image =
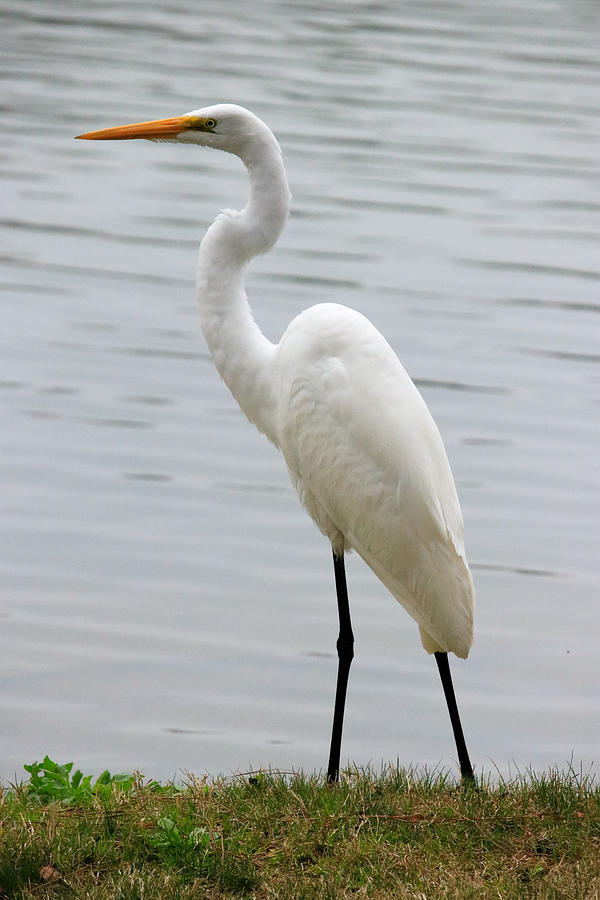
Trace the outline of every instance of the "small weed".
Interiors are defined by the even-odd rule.
[[[195,827],[186,832],[180,829],[170,817],[164,817],[158,820],[157,828],[152,834],[150,838],[151,845],[171,859],[179,859],[189,853],[208,849],[211,842],[210,832],[205,827]]]
[[[57,764],[46,755],[41,763],[36,762],[24,765],[24,769],[30,773],[30,780],[26,789],[30,797],[44,804],[60,801],[65,806],[84,803],[94,797],[107,797],[116,789],[126,794],[130,791],[135,781],[135,775],[123,773],[112,775],[106,769],[94,782],[92,774],[85,776],[78,768],[72,775],[73,763]]]

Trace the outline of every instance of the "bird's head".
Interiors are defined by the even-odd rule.
[[[78,135],[78,139],[93,140],[113,140],[142,139],[183,143],[210,147],[230,152],[246,160],[251,158],[253,148],[268,143],[277,146],[276,140],[270,129],[255,115],[243,107],[231,104],[220,104],[192,111],[181,116],[113,127]]]

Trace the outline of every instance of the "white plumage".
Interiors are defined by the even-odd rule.
[[[290,196],[280,148],[272,132],[260,119],[241,107],[226,104],[201,109],[176,118],[113,128],[80,136],[99,140],[141,138],[199,144],[237,154],[247,167],[251,194],[243,211],[223,211],[208,230],[200,246],[197,283],[203,332],[216,366],[244,413],[283,453],[293,483],[306,510],[333,545],[340,616],[340,667],[349,670],[353,642],[343,570],[343,552],[354,548],[419,625],[424,649],[437,655],[464,776],[473,777],[466,749],[461,750],[452,705],[456,708],[445,654],[449,651],[466,658],[473,636],[473,585],[464,549],[462,516],[453,479],[441,437],[423,399],[387,342],[369,321],[357,311],[330,302],[311,307],[294,318],[276,346],[266,339],[254,322],[243,287],[247,261],[274,246],[288,216]],[[339,675],[336,711],[342,707],[337,728],[340,741],[346,686]],[[333,739],[329,778],[336,779],[340,752]]]
[[[365,317],[355,311],[332,303],[312,307],[292,321],[278,346],[275,361],[278,378],[278,442],[303,505],[338,553],[353,547],[420,626],[423,643],[428,652],[449,650],[466,658],[473,639],[473,588],[464,550],[462,517],[450,468],[439,432],[422,398],[387,342]]]

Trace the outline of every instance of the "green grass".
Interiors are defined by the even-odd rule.
[[[347,771],[339,785],[327,786],[322,777],[260,773],[221,780],[190,779],[184,788],[144,781],[140,776],[103,774],[96,781],[48,759],[28,767],[31,780],[0,795],[0,899],[97,898],[105,900],[165,900],[172,898],[293,898],[299,900],[338,898],[461,898],[541,898],[598,900],[600,893],[600,791],[591,778],[572,772],[523,777],[497,785],[480,783],[479,790],[461,790],[450,776],[391,769],[378,775],[371,772]]]

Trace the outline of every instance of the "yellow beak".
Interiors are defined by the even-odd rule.
[[[187,130],[198,126],[198,118],[193,116],[181,116],[173,118],[162,119],[125,125],[94,131],[78,135],[76,139],[95,140],[153,139],[169,138]]]

